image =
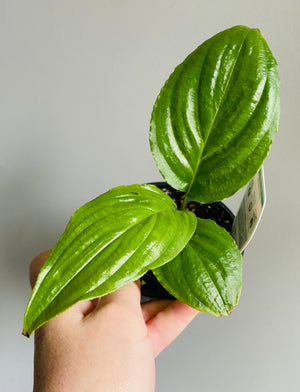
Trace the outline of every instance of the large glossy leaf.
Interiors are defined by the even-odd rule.
[[[192,238],[181,253],[167,264],[153,270],[154,274],[160,283],[176,298],[201,311],[209,313],[216,316],[229,314],[237,304],[240,295],[242,284],[242,257],[238,248],[233,239],[227,231],[219,226],[213,220],[198,219],[198,222],[196,230]]]
[[[174,71],[162,89],[153,108],[150,131],[150,144],[154,158],[161,173],[167,182],[176,189],[186,192],[190,200],[207,203],[221,200],[230,196],[249,182],[261,166],[268,153],[271,144],[278,127],[279,115],[279,82],[277,64],[266,42],[258,29],[251,29],[245,26],[236,26],[218,34],[206,41],[185,59]]]
[[[119,288],[139,278],[149,269],[155,268],[167,262],[177,255],[184,247],[191,237],[195,229],[197,221],[194,214],[178,211],[172,200],[154,185],[132,185],[117,187],[88,203],[75,212],[67,226],[65,231],[54,248],[39,275],[25,313],[24,324],[24,334],[30,335],[37,328],[78,301],[102,296]]]

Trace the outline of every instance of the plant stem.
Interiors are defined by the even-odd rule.
[[[201,138],[202,141],[200,145],[199,155],[197,164],[191,180],[187,189],[185,193],[184,199],[181,206],[181,210],[184,211],[185,211],[187,203],[188,203],[188,197],[191,189],[195,181],[196,176],[200,165],[204,149],[207,138],[206,139],[204,142]]]
[[[181,206],[181,210],[184,211],[185,211],[187,203],[188,203],[188,196],[194,181],[195,176],[194,174],[193,179],[190,183],[186,192],[185,193],[183,201]]]
[[[181,210],[184,211],[185,211],[188,200],[187,195],[187,191],[184,196],[183,202],[182,202],[181,206]]]

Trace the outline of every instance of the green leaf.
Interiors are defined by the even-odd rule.
[[[176,256],[185,246],[194,232],[197,222],[195,214],[178,211],[172,200],[163,192],[153,185],[132,185],[117,187],[86,204],[75,212],[67,226],[65,231],[54,248],[39,275],[25,313],[23,334],[29,335],[40,326],[78,301],[84,299],[90,299],[102,296],[113,291],[139,278],[149,269],[155,268],[167,262]]]
[[[163,287],[171,293],[176,298],[201,311],[217,316],[229,314],[237,304],[240,295],[242,284],[242,256],[234,240],[226,230],[219,226],[212,220],[198,218],[197,228],[192,238],[182,252],[175,258],[167,264],[153,270],[154,274]]]
[[[268,152],[278,127],[280,107],[279,96],[279,80],[276,62],[266,42],[258,29],[251,29],[245,26],[235,26],[216,35],[202,44],[181,63],[171,75],[160,92],[153,109],[150,130],[150,143],[153,156],[162,175],[171,186],[187,193],[189,200],[207,203],[221,200],[230,196],[247,184],[260,168]]]

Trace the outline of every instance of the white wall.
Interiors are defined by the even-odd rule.
[[[229,318],[218,319],[201,314],[174,343],[157,358],[157,392],[203,391],[208,392],[295,392],[300,390],[299,371],[299,225],[300,209],[298,198],[300,193],[299,178],[300,128],[299,89],[300,49],[299,0],[256,0],[168,1],[106,0],[0,0],[0,270],[0,391],[5,392],[30,391],[32,387],[32,367],[33,339],[28,340],[21,336],[23,314],[30,292],[27,274],[29,261],[39,252],[53,246],[73,211],[88,200],[116,185],[161,180],[150,153],[148,142],[149,121],[153,103],[163,83],[175,66],[202,41],[221,30],[236,24],[244,24],[261,29],[279,63],[281,80],[282,111],[280,129],[265,167],[268,201],[262,222],[244,257],[244,286],[239,306]],[[230,205],[235,209],[237,200],[233,200]]]

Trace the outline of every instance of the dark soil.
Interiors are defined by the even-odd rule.
[[[232,225],[234,217],[233,213],[221,202],[216,202],[209,204],[202,204],[195,202],[191,202],[187,204],[187,208],[191,211],[195,213],[197,217],[207,219],[212,219],[220,226],[224,228],[229,232],[231,232]],[[176,299],[164,289],[157,280],[151,271],[148,271],[141,279],[141,289],[143,302],[150,299]],[[164,182],[157,182],[152,184],[154,184],[172,198],[176,204],[178,209],[180,209],[183,200],[184,194],[183,192],[176,190]]]

